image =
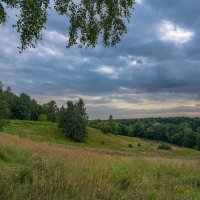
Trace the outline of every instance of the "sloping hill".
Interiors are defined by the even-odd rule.
[[[89,149],[94,151],[98,151],[110,153],[114,153],[137,154],[141,155],[164,156],[198,156],[200,155],[200,152],[192,149],[181,148],[176,146],[172,146],[173,150],[169,151],[157,150],[157,147],[163,142],[158,142],[154,141],[128,137],[110,134],[105,134],[98,130],[92,128],[88,128],[88,137],[84,143],[76,143],[66,137],[64,133],[59,129],[58,129],[56,124],[48,122],[23,121],[22,121],[11,121],[8,127],[3,131],[6,133],[31,140],[40,142],[44,142],[52,144],[61,145],[65,147],[73,147]],[[132,148],[128,146],[131,144]]]
[[[163,151],[157,150],[158,142],[120,136],[110,135],[106,135],[95,129],[89,129],[89,134],[85,143],[77,144],[66,138],[62,132],[57,128],[55,124],[50,123],[23,121],[12,121],[8,127],[4,130],[7,133],[0,133],[0,199],[5,200],[17,200],[21,199],[26,200],[50,200],[98,200],[123,200],[127,199],[136,200],[157,200],[200,199],[200,172],[199,151],[181,148],[174,146],[172,151]],[[133,145],[133,149],[128,147],[129,143]]]

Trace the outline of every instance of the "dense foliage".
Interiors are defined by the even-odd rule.
[[[67,108],[63,107],[59,109],[55,101],[51,101],[47,103],[42,105],[38,104],[36,100],[31,98],[28,94],[22,93],[18,96],[13,93],[9,87],[5,90],[3,89],[3,85],[0,81],[0,129],[2,129],[4,125],[6,125],[8,119],[12,119],[42,121],[58,122],[60,128],[62,128],[69,137],[75,141],[79,142],[84,141],[87,134],[86,124],[88,117],[84,103],[82,99],[75,103],[71,101],[67,101]]]
[[[63,129],[68,136],[72,139],[77,142],[81,142],[84,141],[87,134],[87,121],[88,117],[84,103],[82,99],[79,99],[79,101],[75,103],[74,103],[71,101],[67,101],[67,108],[62,107],[60,110],[59,115],[59,127]]]
[[[47,103],[42,105],[38,104],[36,100],[31,98],[28,94],[24,93],[22,93],[18,96],[12,92],[10,88],[8,88],[5,90],[3,89],[3,85],[0,81],[0,114],[1,118],[7,119],[8,118],[12,119],[29,120],[33,120],[35,121],[39,118],[45,121],[47,120],[52,122],[56,122],[57,114],[59,109],[58,108],[55,101],[51,101]],[[47,118],[46,120],[43,118]]]
[[[109,132],[115,134],[124,135],[134,137],[138,137],[150,139],[155,140],[163,141],[175,144],[180,146],[199,149],[200,151],[200,118],[178,117],[171,117],[167,118],[157,118],[135,119],[129,119],[115,120],[111,119],[107,120],[93,120],[89,122],[89,126],[102,130],[105,133]]]
[[[131,16],[131,11],[136,0],[92,0],[81,0],[77,1],[73,0],[56,0],[52,1],[48,0],[14,0],[10,1],[6,0],[0,0],[0,24],[7,22],[7,9],[14,9],[18,10],[17,21],[14,27],[16,27],[17,31],[20,35],[20,39],[21,43],[20,50],[23,50],[29,47],[35,47],[39,39],[43,39],[41,33],[44,28],[48,18],[48,9],[54,7],[58,14],[64,16],[68,22],[69,27],[68,30],[69,30],[68,37],[69,37],[67,47],[75,45],[90,47],[95,47],[98,40],[102,38],[102,42],[105,47],[113,46],[120,42],[122,36],[127,32],[126,21],[130,22],[129,21]]]

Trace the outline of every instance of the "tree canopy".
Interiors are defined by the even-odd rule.
[[[51,0],[53,1],[47,0],[0,0],[0,24],[7,22],[8,9],[15,9],[19,10],[19,14],[17,14],[17,21],[14,26],[19,34],[20,38],[21,44],[18,48],[22,51],[30,47],[35,47],[38,40],[42,39],[42,31],[45,27],[48,17],[48,10],[53,7],[58,13],[66,18],[66,23],[68,20],[68,41],[66,41],[66,47],[70,47],[77,44],[80,47],[95,47],[100,39],[105,47],[114,46],[121,41],[122,36],[127,32],[127,28],[126,23],[130,21],[131,13],[136,0]]]
[[[84,141],[87,135],[87,124],[88,116],[86,112],[85,103],[84,105],[83,99],[79,99],[79,101],[77,102],[67,101],[67,108],[62,107],[59,112],[59,118],[58,123],[59,121],[59,127],[63,129],[67,135],[68,136],[73,140],[77,142],[81,142]]]

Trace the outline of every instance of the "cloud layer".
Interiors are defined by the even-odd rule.
[[[169,116],[184,115],[199,116],[200,82],[200,48],[199,44],[200,32],[200,15],[199,13],[200,1],[192,0],[181,0],[178,5],[176,0],[163,1],[157,0],[141,0],[136,4],[131,22],[128,26],[128,33],[116,48],[110,48],[106,49],[99,44],[95,49],[79,49],[75,47],[68,49],[65,48],[67,41],[67,20],[58,15],[51,9],[47,28],[43,33],[43,39],[39,44],[36,49],[31,49],[22,54],[18,53],[17,47],[19,40],[17,33],[10,27],[13,22],[12,16],[6,25],[1,25],[1,29],[0,36],[2,39],[0,47],[0,78],[4,83],[5,86],[11,86],[16,93],[24,92],[28,93],[42,103],[54,98],[60,105],[65,104],[66,100],[71,99],[76,100],[79,96],[85,99],[90,118],[107,118],[109,114],[113,114],[115,118],[132,117],[159,116]]]

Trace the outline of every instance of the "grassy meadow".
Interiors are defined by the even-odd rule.
[[[172,150],[168,151],[160,150],[156,150],[160,143],[152,141],[113,135],[109,134],[104,134],[97,130],[89,128],[89,133],[85,143],[75,143],[70,140],[57,128],[56,124],[45,122],[17,121],[11,121],[9,125],[0,135],[0,199],[5,200],[32,199],[51,200],[89,200],[93,199],[112,200],[130,199],[135,200],[188,200],[192,199],[196,200],[200,199],[200,151],[172,146]],[[132,148],[128,146],[132,143]]]

